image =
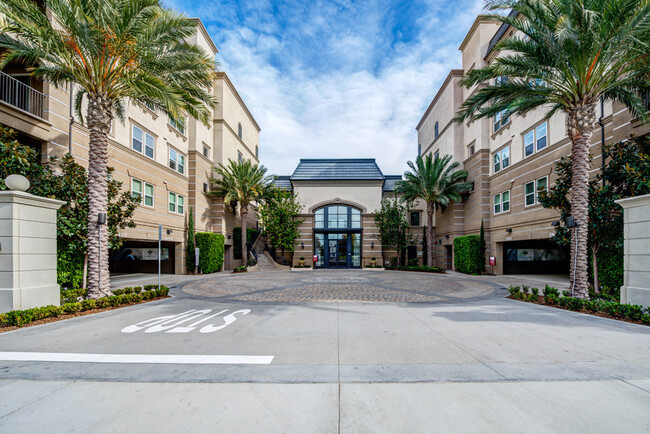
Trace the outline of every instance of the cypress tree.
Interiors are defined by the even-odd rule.
[[[188,229],[187,252],[187,264],[188,272],[194,272],[196,268],[195,259],[195,242],[194,221],[193,210],[191,207],[189,211],[188,224]]]
[[[481,272],[485,272],[486,252],[486,244],[484,232],[484,226],[483,219],[481,220],[480,235],[480,252],[481,254],[479,259],[480,261],[480,266]]]

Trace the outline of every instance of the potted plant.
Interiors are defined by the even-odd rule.
[[[299,265],[300,267],[304,267],[305,263],[305,257],[302,257],[302,255],[299,259]]]
[[[376,266],[376,258],[374,257],[371,258],[371,263],[370,263],[372,267]]]

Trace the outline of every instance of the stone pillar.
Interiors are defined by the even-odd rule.
[[[66,202],[37,196],[21,191],[0,191],[0,313],[12,310],[20,310],[40,306],[60,304],[60,288],[57,282],[57,210]]]
[[[650,307],[650,195],[644,195],[616,201],[624,208],[624,284],[621,288],[621,303],[628,303]]]

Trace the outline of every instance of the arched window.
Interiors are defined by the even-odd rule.
[[[318,209],[315,213],[315,229],[361,229],[361,214],[360,210],[349,206],[339,205],[333,205]]]
[[[436,139],[439,135],[439,124],[437,120],[435,123],[434,130],[434,135]]]

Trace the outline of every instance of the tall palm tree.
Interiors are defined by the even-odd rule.
[[[102,288],[109,290],[107,229],[105,225],[98,225],[98,213],[107,213],[107,136],[114,116],[121,117],[126,99],[145,103],[174,117],[186,113],[204,122],[208,121],[213,98],[210,93],[215,67],[214,61],[200,48],[184,41],[196,31],[196,23],[183,15],[162,7],[158,0],[47,0],[40,2],[29,0],[0,0],[0,16],[5,15],[0,24],[0,47],[7,49],[0,59],[0,68],[12,61],[19,61],[31,66],[30,70],[34,76],[60,86],[75,84],[79,90],[74,98],[79,112],[84,96],[87,100],[87,125],[90,131],[88,180],[89,211],[88,228],[89,293],[92,298],[100,296]]]
[[[266,176],[267,169],[262,165],[258,165],[249,160],[234,161],[229,159],[227,167],[220,163],[213,170],[218,176],[209,180],[213,185],[213,189],[210,193],[211,195],[223,198],[225,204],[239,203],[240,207],[241,231],[241,246],[243,265],[246,265],[248,259],[246,221],[250,204],[255,201],[267,196],[274,176]]]
[[[486,7],[491,10],[512,9],[510,15],[495,14],[493,18],[512,27],[522,35],[503,39],[493,49],[507,53],[497,58],[488,66],[469,71],[460,83],[467,87],[481,85],[476,92],[465,101],[456,117],[457,122],[497,115],[524,114],[543,105],[548,111],[547,118],[560,111],[566,114],[568,135],[572,143],[572,170],[571,211],[577,225],[576,242],[572,243],[571,260],[577,267],[572,283],[578,296],[588,297],[587,267],[589,148],[596,123],[596,107],[600,98],[625,104],[633,115],[646,119],[645,109],[639,91],[650,91],[650,0],[489,0]]]
[[[414,164],[411,160],[407,163],[411,170],[404,173],[405,180],[398,183],[396,190],[397,194],[402,194],[404,199],[409,200],[419,199],[425,202],[427,206],[427,263],[433,267],[433,218],[434,212],[451,204],[462,200],[461,192],[471,190],[471,183],[465,181],[469,173],[464,170],[457,170],[460,164],[456,162],[451,163],[452,155],[447,155],[433,158],[433,154],[428,154],[424,157],[418,156]]]

